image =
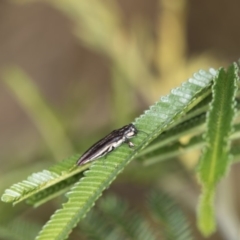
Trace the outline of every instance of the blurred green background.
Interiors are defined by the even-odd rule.
[[[240,58],[239,1],[224,1],[148,0],[124,0],[112,1],[96,0],[68,1],[64,0],[46,1],[10,1],[0,0],[0,159],[1,163],[0,174],[0,192],[14,183],[25,178],[33,172],[39,171],[75,153],[81,153],[93,143],[110,131],[132,121],[159,98],[184,81],[200,68],[221,67]],[[144,199],[144,195],[151,187],[156,186],[170,193],[183,208],[191,221],[197,239],[202,239],[195,226],[195,213],[199,188],[197,181],[194,177],[194,170],[199,154],[195,152],[142,170],[140,165],[131,164],[107,192],[113,192],[133,203],[140,199]],[[208,239],[215,240],[227,239],[235,240],[239,233],[240,220],[240,191],[237,184],[240,180],[240,165],[235,164],[228,177],[220,184],[217,197],[217,210],[218,232]],[[52,201],[36,209],[30,209],[22,205],[13,208],[9,205],[0,203],[0,219],[12,219],[19,215],[43,225],[61,202]],[[140,208],[143,201],[138,201]]]

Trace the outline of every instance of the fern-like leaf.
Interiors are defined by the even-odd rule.
[[[101,201],[100,204],[100,209],[104,214],[105,219],[108,219],[110,223],[111,223],[113,228],[119,229],[119,233],[121,233],[122,239],[140,239],[155,240],[156,236],[155,235],[150,227],[149,223],[139,214],[138,214],[134,211],[130,210],[126,203],[113,196],[108,196],[108,197]]]
[[[47,188],[33,195],[27,199],[26,203],[35,206],[33,207],[38,207],[48,201],[54,198],[67,192],[81,177],[83,177],[83,172],[76,174]]]
[[[204,235],[210,235],[215,229],[215,220],[213,206],[215,190],[216,185],[226,172],[231,162],[229,151],[230,149],[230,135],[232,132],[232,125],[235,112],[235,97],[237,90],[238,72],[238,68],[236,64],[234,64],[229,67],[227,71],[223,69],[220,70],[219,74],[215,80],[212,88],[213,94],[213,99],[210,106],[210,110],[207,119],[207,131],[205,137],[206,143],[207,143],[200,160],[199,169],[199,177],[203,187],[202,194],[199,205],[198,224],[199,228]]]
[[[154,151],[143,156],[144,158],[143,163],[144,165],[148,165],[162,161],[166,161],[170,158],[179,157],[179,154],[183,154],[192,150],[197,149],[201,149],[206,144],[201,133],[201,135],[194,136],[185,144],[183,144],[178,141],[169,145],[160,148]],[[235,163],[240,161],[240,150],[238,145],[236,146],[232,145],[231,148],[230,154],[233,157],[232,162]],[[240,134],[240,124],[235,124],[234,127],[234,132],[229,139],[233,140],[239,138]]]
[[[37,194],[44,190],[62,182],[71,177],[77,174],[82,171],[88,167],[88,164],[80,168],[75,168],[73,171],[73,167],[80,155],[75,155],[55,165],[48,170],[44,170],[38,173],[34,173],[25,180],[16,184],[12,185],[8,190],[7,188],[2,196],[1,200],[5,202],[13,202],[14,205]],[[45,193],[45,197],[47,197],[46,195]]]
[[[114,196],[108,196],[100,201],[97,209],[92,209],[85,219],[79,224],[81,231],[91,239],[105,239],[142,239],[153,240],[157,239],[155,236],[148,223],[142,216],[134,211],[130,210],[126,203],[119,199]]]
[[[177,141],[181,137],[191,133],[197,134],[201,131],[203,131],[203,126],[205,122],[206,116],[204,112],[203,114],[202,114],[184,122],[174,127],[163,133],[154,140],[147,148],[142,151],[141,152],[138,156],[142,156],[152,152],[160,148],[161,147],[165,146],[170,143]]]
[[[193,238],[190,229],[189,225],[183,213],[182,212],[176,205],[171,198],[164,194],[158,191],[154,191],[150,196],[149,199],[149,206],[153,216],[156,218],[157,222],[160,222],[161,225],[163,225],[164,239],[169,240],[192,240]]]
[[[118,230],[116,227],[111,226],[108,221],[107,222],[103,215],[94,209],[93,209],[88,213],[86,217],[79,225],[81,235],[83,235],[87,237],[87,239],[96,240],[102,240],[102,239],[106,240],[110,240],[114,239],[115,240],[119,240],[123,239]]]
[[[163,98],[154,105],[135,121],[135,126],[139,129],[149,134],[147,135],[139,133],[133,140],[135,147],[134,151],[130,149],[125,145],[119,148],[107,156],[104,164],[100,161],[96,161],[91,165],[90,170],[85,172],[85,177],[78,182],[67,195],[68,199],[68,202],[63,204],[62,209],[56,211],[47,224],[45,225],[37,238],[38,240],[55,239],[66,239],[73,227],[75,227],[79,220],[84,217],[89,210],[102,193],[103,190],[107,188],[116,177],[133,158],[146,146],[162,132],[168,128],[172,123],[178,119],[190,109],[203,99],[210,92],[206,89],[210,86],[212,80],[216,73],[214,69],[209,72],[200,71],[180,87],[172,90],[171,94]]]
[[[1,225],[0,226],[0,239],[11,240],[32,240],[37,234],[40,229],[40,226],[36,224],[25,221],[27,220],[19,219],[15,219],[15,220],[5,224]]]

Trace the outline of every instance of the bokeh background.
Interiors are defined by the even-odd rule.
[[[236,0],[226,1],[213,0],[209,1],[163,0],[120,0],[116,1],[96,0],[68,1],[64,0],[42,1],[14,1],[0,0],[0,180],[0,189],[1,193],[12,184],[25,178],[33,172],[39,171],[75,153],[81,153],[90,145],[110,131],[130,122],[151,104],[187,79],[196,71],[213,67],[226,66],[240,57],[240,31],[239,16],[240,2]],[[143,170],[131,164],[106,193],[113,192],[141,208],[144,201],[144,197],[150,187],[157,186],[170,194],[181,205],[191,222],[196,239],[204,239],[196,228],[196,207],[199,188],[194,173],[198,156],[196,152],[177,158]],[[214,240],[238,240],[240,215],[240,191],[238,186],[240,169],[239,164],[235,164],[228,176],[219,186],[217,198],[218,220],[218,231],[208,239]],[[0,220],[12,219],[18,216],[43,224],[59,205],[63,199],[58,199],[36,209],[32,209],[22,205],[13,208],[9,205],[0,203]]]

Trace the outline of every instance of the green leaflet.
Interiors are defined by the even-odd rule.
[[[117,229],[121,239],[142,239],[153,240],[157,239],[154,232],[150,226],[147,220],[143,218],[141,214],[136,212],[129,207],[126,202],[119,199],[113,196],[108,196],[108,197],[100,201],[99,208],[106,222],[108,222],[112,229]]]
[[[71,231],[73,227],[75,227],[79,220],[83,218],[101,195],[104,189],[108,188],[111,183],[130,161],[146,146],[162,132],[168,128],[172,123],[180,118],[184,114],[209,94],[207,89],[210,85],[213,78],[216,74],[216,70],[210,70],[209,72],[201,71],[197,73],[180,87],[172,90],[171,94],[162,98],[159,102],[152,106],[143,115],[136,119],[135,124],[138,129],[148,133],[148,135],[139,133],[133,140],[135,146],[134,150],[129,149],[128,146],[124,145],[108,155],[104,162],[99,160],[94,162],[91,166],[89,170],[85,172],[85,176],[77,183],[75,185],[67,195],[68,201],[64,203],[62,209],[56,211],[46,225],[45,225],[37,238],[38,240],[57,239],[66,239]]]
[[[47,188],[37,192],[36,194],[32,195],[28,198],[26,202],[29,204],[35,206],[33,207],[38,207],[48,201],[67,192],[73,185],[75,183],[82,177],[83,177],[83,173],[81,172],[79,173],[74,175],[69,177],[69,176],[65,179],[61,181],[56,182],[55,184],[47,187]]]
[[[103,240],[101,239],[108,240],[113,240],[111,239],[117,240],[121,240],[123,239],[122,235],[119,234],[119,231],[116,226],[111,226],[104,216],[98,211],[94,209],[92,209],[87,215],[85,219],[79,223],[80,233],[80,238],[82,235],[86,236],[86,239],[99,240]]]
[[[212,88],[213,94],[213,98],[210,107],[209,113],[207,117],[207,131],[205,136],[206,146],[204,149],[200,160],[198,172],[199,178],[203,188],[202,195],[200,199],[198,217],[198,227],[204,235],[210,235],[215,229],[215,222],[213,206],[215,191],[215,187],[218,182],[225,174],[231,162],[229,151],[230,149],[230,142],[229,138],[232,131],[232,125],[235,112],[235,95],[237,91],[238,72],[238,68],[236,64],[232,64],[227,71],[221,69],[215,80]]]
[[[166,195],[158,191],[154,191],[149,197],[148,204],[152,212],[152,215],[156,218],[157,222],[160,222],[159,225],[163,225],[164,234],[164,238],[162,239],[171,240],[191,240],[193,239],[192,234],[190,230],[189,224],[181,210],[176,205],[172,199]]]
[[[86,235],[90,239],[103,240],[122,239],[151,240],[159,239],[176,240],[193,240],[189,224],[183,213],[170,197],[159,191],[153,190],[149,196],[147,196],[149,213],[151,213],[144,216],[141,212],[135,210],[128,206],[125,201],[119,199],[113,196],[108,196],[104,198],[101,198],[100,203],[97,208],[92,209],[91,211],[84,220],[80,222],[81,236]],[[151,224],[154,220],[155,224]]]
[[[169,145],[163,146],[143,156],[143,161],[142,161],[144,165],[148,165],[156,163],[161,161],[165,161],[169,159],[170,158],[174,158],[179,156],[180,155],[195,149],[201,149],[205,144],[205,142],[203,138],[201,133],[201,135],[197,135],[192,137],[187,144],[183,144],[178,141],[175,142]],[[240,160],[240,150],[238,145],[236,146],[231,146],[230,156],[231,154],[233,158],[231,163],[239,162]],[[235,124],[234,127],[234,133],[231,135],[230,140],[233,140],[239,138],[240,132],[240,124]]]
[[[17,218],[8,223],[1,224],[0,227],[0,239],[11,240],[32,240],[37,234],[40,229],[40,225],[39,225],[35,223],[29,222],[21,218]]]
[[[38,173],[34,173],[25,180],[22,181],[13,185],[8,189],[6,189],[1,198],[2,201],[7,202],[13,202],[14,205],[26,199],[30,198],[36,194],[38,194],[47,189],[68,179],[82,171],[86,169],[89,165],[89,164],[82,167],[76,168],[73,170],[71,169],[74,165],[79,157],[79,155],[75,155],[55,165],[48,170],[44,170]],[[35,198],[36,199],[37,195]]]
[[[184,122],[174,127],[163,133],[152,142],[150,146],[142,151],[141,152],[138,156],[143,156],[156,150],[164,146],[165,148],[167,144],[177,141],[180,137],[185,136],[190,133],[198,134],[201,129],[202,129],[206,119],[206,113],[204,113]]]

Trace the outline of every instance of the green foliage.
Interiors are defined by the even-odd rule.
[[[144,163],[149,165],[152,161],[149,160],[149,155],[154,153],[155,150],[159,151],[166,150],[166,146],[169,142],[173,142],[173,143],[179,140],[179,138],[193,132],[195,134],[199,133],[202,128],[203,130],[203,125],[205,122],[206,114],[204,113],[185,121],[170,129],[166,132],[163,132],[160,136],[156,138],[150,146],[142,151],[141,152],[138,156],[144,156],[145,160]],[[160,148],[164,146],[163,150]]]
[[[55,165],[51,168],[31,175],[28,179],[14,185],[5,191],[2,197],[2,201],[16,203],[26,200],[35,206],[39,205],[67,191],[71,186],[75,184],[67,194],[67,202],[58,210],[54,213],[38,235],[37,239],[66,239],[72,230],[93,206],[102,193],[135,157],[140,156],[144,164],[153,164],[159,161],[178,155],[182,152],[206,145],[200,164],[199,171],[200,180],[203,186],[203,196],[199,212],[200,222],[204,221],[209,223],[208,227],[214,225],[213,212],[213,204],[214,189],[217,183],[224,174],[230,163],[229,151],[236,157],[240,156],[240,151],[236,148],[230,149],[230,139],[239,138],[240,132],[239,124],[234,125],[235,133],[232,132],[234,114],[239,107],[234,101],[237,90],[236,83],[238,79],[237,75],[238,67],[234,64],[225,72],[222,68],[218,73],[212,69],[208,72],[200,71],[179,87],[172,90],[170,95],[163,97],[133,122],[136,128],[140,130],[138,135],[132,140],[136,148],[130,150],[128,146],[123,145],[108,155],[104,160],[98,160],[77,168],[75,164],[79,156],[74,156]],[[101,211],[106,217],[115,221],[121,228],[117,230],[108,231],[109,227],[107,222],[101,229],[93,230],[98,224],[86,225],[87,232],[92,232],[92,239],[100,239],[96,236],[101,236],[108,240],[109,236],[121,239],[122,235],[132,238],[140,239],[145,234],[150,239],[154,239],[154,235],[145,223],[142,218],[130,214],[129,218],[133,220],[128,222],[123,220],[127,207],[113,198],[108,198],[108,204],[100,204]],[[154,194],[150,199],[150,205],[155,214],[166,226],[166,239],[191,239],[186,222],[177,210],[173,210],[172,205],[163,205],[172,211],[161,213],[161,201],[169,202]],[[181,143],[179,138],[190,134],[190,141],[185,144]],[[101,219],[99,213],[93,213],[89,216],[90,221]],[[200,224],[200,229],[204,234],[209,233],[214,229],[206,230],[205,224]],[[213,96],[211,96],[211,86],[213,78],[215,82],[212,88]],[[205,138],[202,137],[202,132],[207,128]],[[87,167],[89,170],[81,174]],[[181,226],[181,232],[177,226]],[[122,206],[117,208],[117,204]],[[111,235],[106,235],[107,232]]]
[[[215,231],[215,220],[213,208],[215,190],[215,186],[224,175],[229,167],[231,160],[229,152],[230,150],[230,138],[233,128],[233,121],[235,114],[235,99],[237,91],[238,72],[238,68],[236,64],[234,64],[229,67],[227,71],[223,69],[220,70],[218,76],[214,79],[214,83],[212,89],[212,93],[213,97],[207,119],[207,129],[205,137],[206,145],[200,160],[199,169],[199,177],[203,186],[203,190],[199,206],[199,216],[198,223],[199,227],[204,234],[208,235]]]
[[[34,239],[40,229],[40,226],[36,224],[25,221],[27,220],[19,219],[15,219],[15,220],[5,224],[0,225],[0,238],[6,240],[30,240]]]
[[[116,197],[110,196],[112,197],[108,197],[105,201],[101,201],[99,207],[105,218],[106,219],[107,219],[109,223],[112,223],[112,225],[116,225],[118,230],[119,230],[119,235],[122,236],[121,239],[147,239],[152,240],[156,239],[156,237],[150,227],[148,223],[143,217],[136,213],[132,210],[130,210],[126,203],[117,199]]]
[[[92,210],[87,215],[85,219],[79,224],[80,230],[81,235],[85,235],[88,239],[97,240],[105,239],[108,240],[114,239],[118,240],[122,239],[116,228],[113,228],[105,218],[100,214],[96,211]]]
[[[183,115],[192,107],[202,100],[209,92],[205,90],[210,86],[213,76],[215,75],[215,71],[211,70],[211,72],[207,72],[201,71],[188,81],[183,83],[181,87],[172,90],[171,94],[163,98],[138,118],[135,120],[135,126],[149,135],[141,134],[134,138],[135,149],[131,150],[126,146],[121,147],[109,155],[105,161],[106,167],[101,161],[97,161],[92,164],[89,170],[85,172],[85,177],[80,180],[71,190],[67,195],[68,201],[64,203],[62,209],[56,211],[52,216],[49,222],[44,226],[37,239],[65,239],[76,225],[80,219],[82,219],[93,205],[96,200],[101,196],[103,190],[107,188],[116,177],[124,168],[136,155],[162,132],[171,126],[172,123]]]
[[[182,212],[176,205],[172,199],[166,195],[158,192],[154,192],[150,195],[149,200],[149,206],[151,210],[153,215],[155,216],[157,221],[161,223],[163,225],[164,233],[164,239],[169,240],[193,240],[192,235],[189,226],[188,222]]]
[[[27,199],[27,203],[34,206],[35,207],[37,207],[54,198],[58,196],[63,194],[69,190],[73,185],[75,183],[84,175],[80,172],[81,173],[76,174],[54,184],[55,185],[49,186],[47,188],[37,192],[37,193],[32,195],[32,196]]]
[[[59,190],[67,185],[72,184],[77,180],[74,176],[88,167],[88,165],[83,166],[85,167],[73,168],[73,167],[80,155],[75,155],[55,165],[48,170],[44,170],[38,173],[34,173],[25,180],[13,185],[10,189],[6,189],[2,197],[2,201],[7,202],[12,202],[15,204],[29,198],[29,202],[33,202],[40,197],[39,193],[48,197],[55,192]],[[48,194],[45,194],[41,191],[45,191],[47,188]],[[72,180],[75,179],[75,181]]]
[[[109,196],[100,200],[97,210],[96,208],[92,209],[85,219],[79,224],[81,230],[81,234],[87,236],[87,239],[110,239],[127,239],[150,240],[158,239],[175,240],[192,240],[191,234],[188,223],[184,215],[179,208],[173,201],[171,198],[159,191],[153,191],[151,195],[148,198],[148,202],[150,213],[146,216],[129,206],[123,201],[113,196]],[[155,228],[151,227],[153,219],[155,222]],[[153,215],[153,218],[149,217]]]

